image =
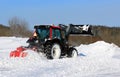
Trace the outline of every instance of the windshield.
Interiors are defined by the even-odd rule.
[[[52,32],[52,38],[57,38],[61,39],[60,34],[60,30],[58,29],[53,29]]]
[[[48,37],[49,37],[49,30],[46,28],[39,28],[38,30],[37,28],[38,36],[41,40],[43,40]]]

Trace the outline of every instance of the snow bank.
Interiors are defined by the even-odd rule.
[[[80,45],[79,47],[75,47],[77,48],[77,51],[78,49],[80,53],[81,52],[88,56],[92,56],[93,58],[98,57],[105,57],[103,58],[108,57],[106,58],[111,57],[113,56],[115,51],[117,51],[115,50],[120,48],[119,47],[112,43],[112,44],[107,43],[103,41],[99,41],[92,44],[86,45]],[[116,50],[118,51],[120,50]]]
[[[9,58],[9,53],[10,51],[15,49],[16,47],[24,45],[24,46],[28,45],[26,43],[27,38],[6,37],[0,37],[0,77],[119,77],[120,75],[120,48],[114,44],[107,43],[103,41],[99,41],[88,45],[81,45],[78,47],[76,47],[79,52],[79,56],[76,58],[65,58],[61,59],[47,60],[44,56],[44,55],[40,53],[40,54],[35,53],[34,51],[29,50],[25,51],[30,55],[25,58]]]

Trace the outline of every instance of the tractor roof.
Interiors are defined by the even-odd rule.
[[[53,27],[51,28],[61,29],[60,26],[50,25],[35,25],[34,28],[48,28]]]

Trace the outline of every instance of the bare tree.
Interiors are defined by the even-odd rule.
[[[23,36],[27,36],[28,34],[28,30],[29,32],[28,27],[28,23],[24,20],[21,19],[17,17],[14,17],[10,19],[9,22],[8,21],[11,31],[11,32],[13,36],[19,36],[17,37]]]

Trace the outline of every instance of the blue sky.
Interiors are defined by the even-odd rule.
[[[120,0],[0,0],[0,24],[8,25],[8,20],[15,16],[20,17],[18,18],[23,19],[27,21],[29,25],[30,28],[32,29],[35,24],[60,24],[58,23],[67,24],[71,23],[76,24],[93,24],[113,26],[120,26]]]

